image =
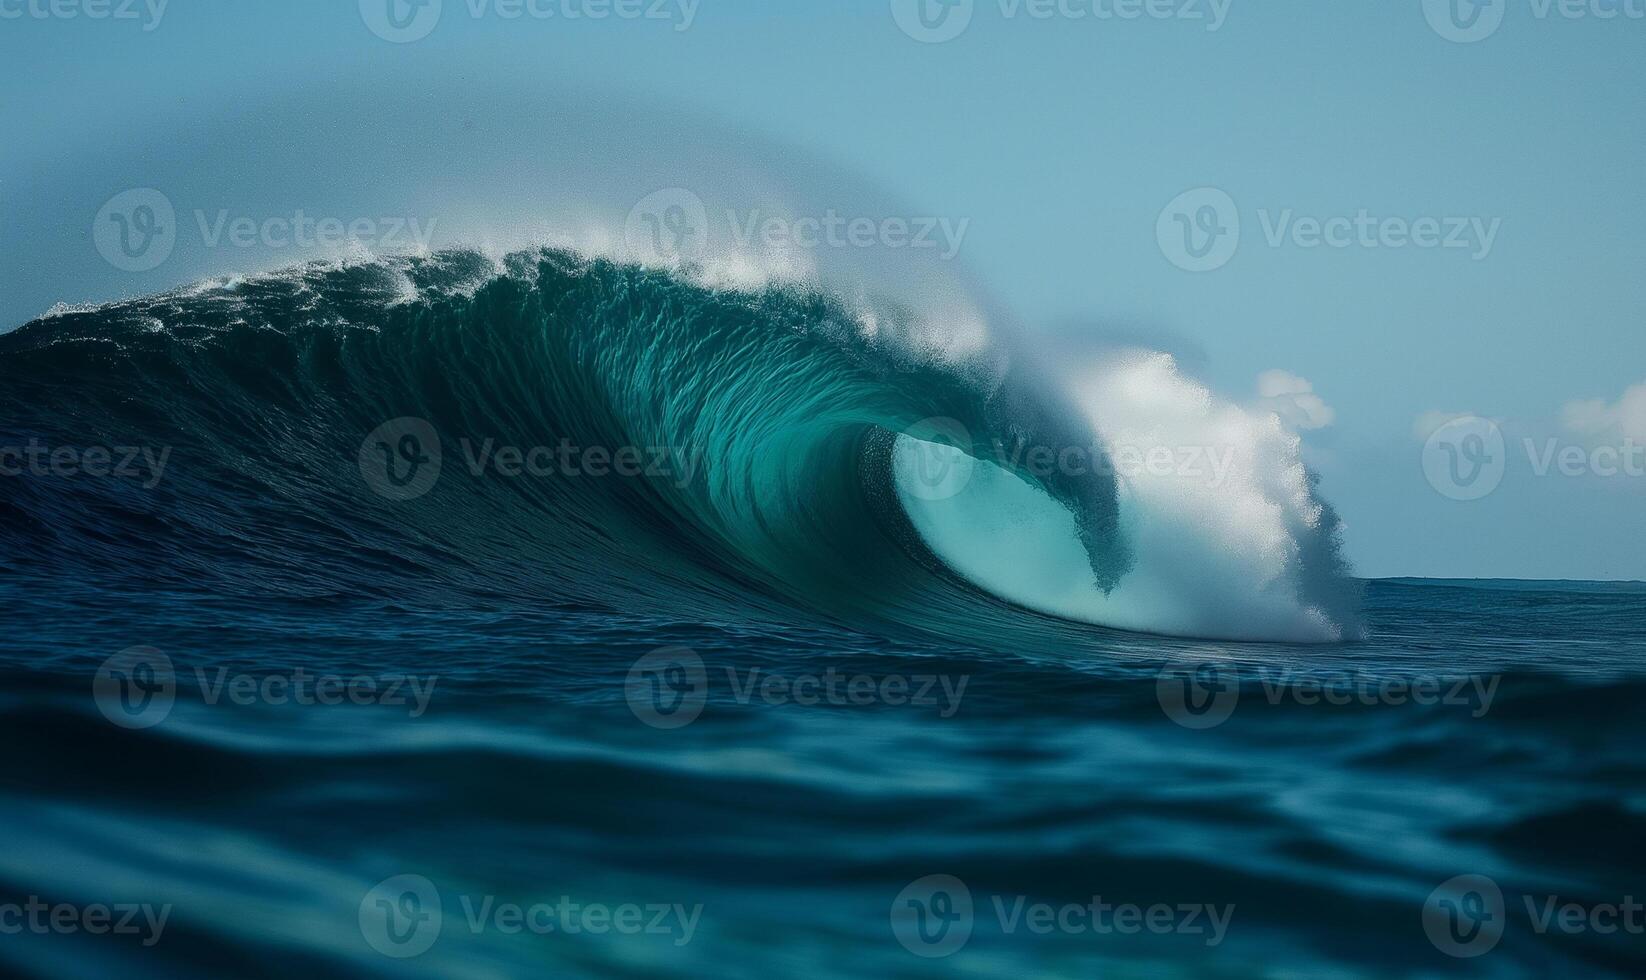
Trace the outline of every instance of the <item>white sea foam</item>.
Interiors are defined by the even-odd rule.
[[[968,466],[960,484],[930,492],[931,444],[901,435],[893,454],[899,497],[926,545],[957,573],[1001,598],[1039,611],[1121,629],[1215,639],[1330,643],[1344,638],[1344,626],[1308,601],[1301,534],[1328,533],[1299,455],[1300,441],[1273,415],[1258,415],[1214,396],[1207,388],[1181,376],[1169,355],[1139,353],[1085,368],[1074,396],[1118,475],[1120,523],[1136,562],[1110,594],[1099,590],[1072,511],[1049,493],[987,459]]]

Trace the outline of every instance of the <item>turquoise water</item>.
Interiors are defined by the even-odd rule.
[[[492,262],[461,251],[414,262],[321,267],[53,315],[0,338],[0,447],[19,447],[0,486],[0,598],[13,627],[1,645],[0,725],[12,750],[0,772],[0,961],[23,975],[748,976],[1206,976],[1639,975],[1644,768],[1637,717],[1646,653],[1639,584],[1352,580],[1335,554],[1336,518],[1306,483],[1151,496],[1118,470],[1006,472],[992,446],[1092,444],[1065,406],[1016,367],[993,375],[894,344],[900,311],[878,309],[879,340],[861,332],[862,313],[816,293],[715,291],[665,274],[545,251]],[[1257,551],[1214,517],[1274,499],[1281,546]],[[949,495],[954,457],[920,450],[941,441],[978,457],[966,487]],[[1074,584],[1066,596],[1035,593],[1038,555]]]

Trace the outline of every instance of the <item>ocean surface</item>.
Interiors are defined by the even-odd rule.
[[[1276,424],[1219,407],[1158,357],[1126,360],[1097,395],[1053,398],[1019,359],[935,353],[910,339],[906,312],[795,289],[731,289],[567,252],[543,249],[494,260],[472,252],[312,266],[97,307],[61,308],[0,338],[0,735],[0,965],[26,976],[336,976],[1627,977],[1646,972],[1646,737],[1646,584],[1353,579],[1337,552],[1337,521]],[[1130,468],[1116,447],[1127,441],[1210,451],[1197,426],[1241,452],[1215,481],[1181,454],[1170,473]],[[1090,448],[1095,460],[1036,469],[1034,447]],[[1084,430],[1069,400],[1127,427]]]

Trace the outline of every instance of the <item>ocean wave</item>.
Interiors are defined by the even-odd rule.
[[[81,482],[67,495],[53,479],[4,482],[5,501],[38,535],[98,541],[52,560],[124,569],[139,560],[159,579],[232,593],[446,595],[500,594],[717,621],[813,619],[979,640],[1039,628],[1050,618],[1141,632],[1224,639],[1328,642],[1356,636],[1354,600],[1337,547],[1338,524],[1280,421],[1219,400],[1158,353],[1119,354],[1075,367],[1038,364],[1026,346],[964,324],[965,343],[946,342],[932,311],[862,293],[846,296],[767,272],[733,282],[700,266],[664,268],[543,246],[499,256],[465,248],[387,259],[352,258],[200,283],[169,293],[97,307],[64,307],[0,339],[7,421],[0,445],[151,447],[166,451],[164,480]]]

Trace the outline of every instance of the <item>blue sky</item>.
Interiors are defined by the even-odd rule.
[[[546,17],[503,18],[492,0],[447,0],[427,37],[396,45],[374,34],[356,2],[138,0],[127,17],[92,18],[98,1],[0,0],[0,60],[8,94],[0,106],[0,316],[5,330],[58,302],[108,298],[124,289],[89,246],[32,265],[18,256],[47,254],[52,222],[79,229],[119,182],[85,180],[86,203],[38,197],[36,187],[73,188],[81,160],[87,174],[117,173],[124,152],[281,93],[351,86],[363,71],[396,78],[411,105],[444,86],[530,78],[588,100],[710,113],[730,132],[788,143],[889,190],[921,213],[969,220],[963,258],[1026,321],[1073,330],[1120,325],[1157,338],[1211,386],[1237,399],[1257,398],[1259,374],[1277,369],[1306,380],[1332,420],[1304,433],[1308,456],[1347,522],[1349,554],[1368,575],[1646,578],[1646,476],[1607,472],[1605,451],[1645,442],[1646,328],[1646,180],[1646,17],[1640,0],[1549,7],[1540,0],[1498,0],[1482,8],[1491,36],[1464,44],[1432,25],[1423,0],[1323,4],[1298,0],[1063,0],[1062,4],[977,0],[959,36],[927,44],[900,28],[891,0],[670,0],[595,19],[602,0],[554,0]],[[1169,202],[1200,187],[1220,190],[1240,220],[1239,246],[1219,268],[1193,273],[1174,263],[1157,232]],[[1477,500],[1425,477],[1425,438],[1451,415],[1484,416],[1503,439],[1501,483]],[[1313,246],[1307,219],[1373,221],[1370,247],[1352,233],[1345,247]],[[1408,239],[1427,220],[1462,247],[1418,247]],[[1582,464],[1540,466],[1551,444]],[[296,146],[326,134],[293,132]]]

